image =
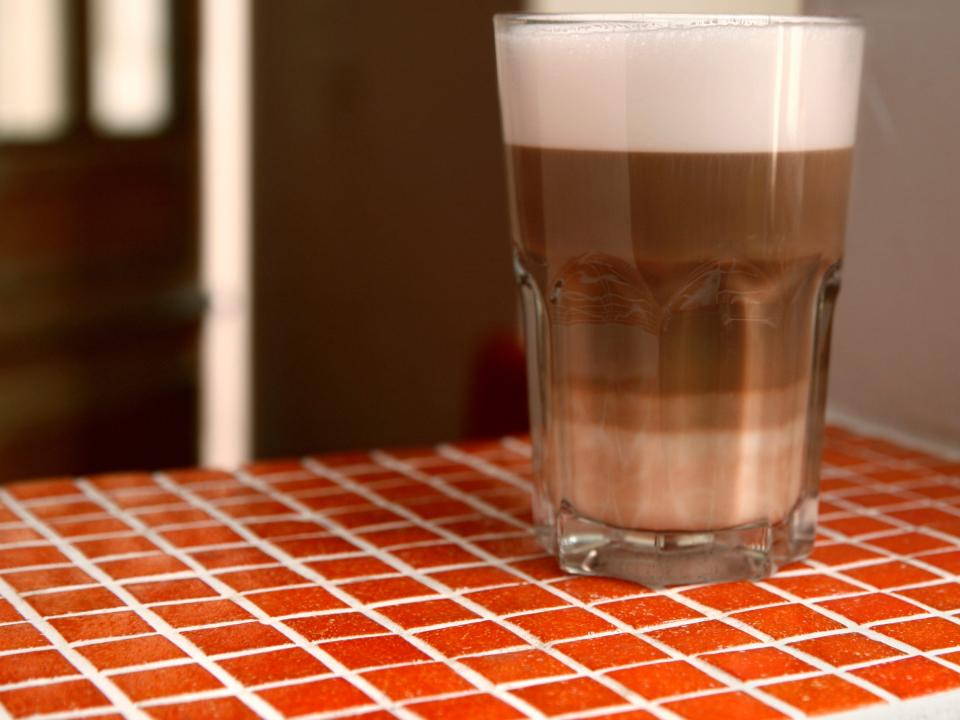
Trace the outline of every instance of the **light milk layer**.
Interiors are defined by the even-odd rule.
[[[595,19],[588,22],[516,23],[502,17],[497,18],[497,47],[503,131],[507,144],[570,149],[659,152],[777,152],[847,148],[854,142],[863,34],[858,26],[832,21],[805,22],[763,17],[677,16],[627,16],[621,23]]]

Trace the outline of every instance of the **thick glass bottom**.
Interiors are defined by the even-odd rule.
[[[676,585],[739,580],[753,580],[767,577],[786,564],[806,557],[812,549],[815,526],[815,499],[806,499],[798,504],[784,519],[774,523],[756,523],[736,527],[698,532],[649,531],[611,526],[583,516],[569,503],[562,503],[557,516],[556,531],[540,528],[539,537],[546,548],[557,555],[561,567],[569,573],[621,578],[650,586]]]

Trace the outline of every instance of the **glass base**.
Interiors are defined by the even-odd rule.
[[[718,530],[694,532],[648,531],[611,526],[581,515],[568,502],[562,504],[557,515],[556,533],[541,528],[538,534],[546,549],[557,555],[561,567],[569,573],[621,578],[653,587],[711,582],[761,579],[774,573],[779,567],[807,556],[812,549],[815,523],[815,501],[808,500],[799,504],[786,518],[776,523],[757,523]]]

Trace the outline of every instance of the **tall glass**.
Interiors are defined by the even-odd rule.
[[[862,28],[849,20],[797,17],[672,15],[509,15],[495,17],[500,99],[509,178],[515,269],[523,302],[536,482],[534,512],[540,538],[570,572],[617,576],[655,585],[762,577],[810,552],[815,531],[830,328],[839,279],[863,42]]]

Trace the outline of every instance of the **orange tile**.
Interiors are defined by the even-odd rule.
[[[905,481],[914,480],[930,476],[932,474],[931,470],[927,468],[905,469],[900,469],[884,468],[886,469],[868,470],[864,471],[862,474],[876,481],[886,483],[899,483]]]
[[[3,574],[3,579],[20,593],[85,584],[93,584],[93,580],[88,574],[76,567],[68,567],[66,568],[49,568],[8,573]]]
[[[914,566],[898,561],[892,561],[845,570],[844,574],[857,580],[880,589],[902,586],[936,580],[938,576]]]
[[[418,636],[449,657],[456,657],[512,647],[528,645],[525,641],[515,634],[491,621],[476,622],[420,633]]]
[[[642,710],[627,710],[629,711],[605,713],[600,715],[591,715],[591,720],[657,720],[654,716],[647,712]]]
[[[374,485],[391,482],[403,481],[410,480],[407,476],[396,471],[381,468],[377,469],[364,469],[361,471],[347,473],[351,481],[367,485]]]
[[[544,555],[543,550],[531,534],[517,537],[474,541],[474,544],[491,554],[502,559],[511,559],[524,557],[530,555]]]
[[[804,606],[797,604],[790,604],[747,611],[735,614],[733,617],[776,639],[781,639],[795,636],[841,628],[839,623]]]
[[[125,510],[132,510],[142,508],[167,505],[176,506],[187,508],[188,506],[182,498],[174,493],[159,491],[154,492],[123,495],[115,494],[112,498],[113,502],[121,508]]]
[[[689,655],[698,654],[715,650],[759,642],[756,638],[743,631],[717,620],[709,620],[704,622],[695,622],[648,633],[650,637]]]
[[[399,571],[382,561],[371,556],[356,557],[357,556],[326,560],[308,563],[308,566],[328,579],[333,580],[390,574],[398,574]]]
[[[245,465],[243,470],[251,475],[258,476],[282,473],[288,473],[302,471],[304,468],[302,460],[298,458],[282,458],[280,459],[271,459],[258,461]]]
[[[310,475],[301,478],[290,476],[292,478],[286,480],[274,479],[269,481],[272,488],[279,492],[294,495],[309,493],[338,487],[333,481]]]
[[[264,516],[279,516],[291,514],[294,512],[291,508],[284,504],[275,500],[266,500],[268,501],[250,502],[241,502],[219,505],[220,511],[236,519]]]
[[[417,664],[390,668],[363,673],[362,677],[378,688],[394,701],[404,701],[414,698],[421,698],[449,693],[466,691],[476,689],[470,683],[444,664],[437,662],[425,662]]]
[[[125,611],[50,619],[50,623],[68,642],[125,636],[153,632],[153,628],[133,612]]]
[[[774,720],[788,717],[746,693],[737,691],[677,701],[665,704],[666,708],[688,720]]]
[[[943,618],[931,617],[877,626],[873,629],[882,634],[894,638],[923,651],[930,651],[960,646],[960,625]]]
[[[42,650],[34,652],[29,652],[0,656],[0,685],[4,685],[32,680],[79,674],[72,664],[67,661],[58,650]]]
[[[908,698],[956,688],[960,685],[960,674],[924,657],[911,657],[851,671],[852,673],[884,689],[901,698]]]
[[[100,562],[96,564],[114,579],[121,580],[131,578],[179,572],[187,570],[187,566],[175,558],[164,554]]]
[[[729,611],[764,605],[787,602],[782,598],[749,582],[732,582],[705,586],[683,591],[682,594],[702,604],[724,611]]]
[[[201,649],[208,655],[213,655],[252,649],[289,644],[290,640],[276,629],[258,622],[249,622],[220,627],[196,630],[184,632],[183,636]]]
[[[121,667],[144,664],[179,658],[185,658],[186,654],[170,641],[159,635],[149,635],[149,636],[112,641],[79,647],[77,651],[86,657],[99,670],[107,670]]]
[[[882,557],[881,553],[874,552],[857,546],[844,543],[836,543],[828,545],[817,544],[811,554],[810,559],[831,566],[837,566],[869,559]]]
[[[653,699],[723,687],[723,684],[684,661],[669,661],[613,671],[608,676],[646,698]]]
[[[324,712],[343,711],[349,708],[372,705],[372,701],[361,691],[344,679],[332,678],[293,685],[289,685],[261,691],[257,694],[284,715],[288,717]]]
[[[498,653],[462,659],[461,662],[495,683],[506,683],[575,673],[572,669],[544,652],[532,649],[523,651]]]
[[[322,675],[330,672],[328,667],[300,647],[283,649],[244,655],[239,657],[222,660],[218,663],[246,687],[250,687],[262,684]]]
[[[227,600],[214,600],[155,607],[151,608],[152,612],[162,617],[167,623],[176,628],[191,627],[243,620],[252,619],[252,615],[234,602]]]
[[[814,667],[781,650],[769,647],[732,651],[703,655],[702,659],[743,681],[759,680],[793,674],[814,671]]]
[[[41,498],[45,498],[68,495],[76,495],[81,492],[71,477],[63,476],[64,477],[43,478],[14,483],[8,485],[8,492],[17,499],[26,501]]]
[[[923,587],[898,590],[897,594],[941,611],[951,611],[960,609],[960,583],[954,582],[947,582],[934,585],[928,585]]]
[[[909,493],[936,500],[957,497],[960,493],[960,488],[944,483],[940,481],[924,487],[914,487],[910,488]]]
[[[401,528],[359,533],[360,537],[382,548],[388,548],[441,539],[440,535],[419,527],[413,526]]]
[[[31,512],[37,517],[43,519],[63,518],[67,517],[89,515],[106,514],[106,512],[99,504],[86,500],[79,500],[69,501],[65,499],[64,501],[41,505],[36,505],[31,508]]]
[[[309,535],[333,537],[324,527],[311,520],[270,520],[255,519],[246,521],[245,526],[259,537],[277,540],[282,538]]]
[[[457,521],[442,524],[443,529],[454,533],[463,538],[472,538],[487,535],[507,533],[517,531],[515,525],[493,517],[483,517],[478,519]]]
[[[353,512],[347,512],[330,515],[330,518],[343,527],[351,530],[359,528],[370,527],[404,521],[404,518],[388,510],[378,508],[373,510],[365,510]]]
[[[281,550],[291,556],[297,558],[333,556],[356,552],[359,548],[347,541],[336,536],[316,536],[318,537],[284,540],[274,540],[273,544]]]
[[[545,581],[560,578],[567,577],[567,573],[560,568],[555,557],[540,557],[517,561],[510,562],[510,567],[524,574],[536,579]]]
[[[38,545],[36,546],[4,549],[0,556],[0,569],[6,569],[53,564],[69,564],[69,559],[52,545]]]
[[[87,535],[99,535],[132,531],[131,527],[115,518],[104,518],[95,520],[73,521],[56,521],[47,523],[56,533],[63,537],[79,537]]]
[[[427,483],[415,480],[380,487],[376,491],[379,496],[391,502],[398,502],[402,504],[409,501],[427,499],[436,500],[448,497]]]
[[[933,566],[946,570],[951,573],[960,574],[960,551],[948,551],[950,552],[935,553],[922,555],[916,558],[916,559]]]
[[[118,490],[124,490],[132,488],[142,489],[148,487],[156,487],[156,483],[152,474],[147,472],[113,472],[93,475],[87,477],[88,482],[110,494]]]
[[[837,478],[823,478],[821,481],[821,491],[826,492],[834,492],[858,486],[857,483],[845,478],[839,477]]]
[[[867,493],[852,495],[845,495],[844,500],[869,508],[888,505],[901,504],[909,501],[909,499],[890,493],[882,492],[867,492]]]
[[[234,481],[234,476],[226,471],[210,468],[184,468],[180,469],[169,469],[164,471],[164,475],[178,484],[185,485],[200,483],[219,481]]]
[[[22,616],[18,613],[8,601],[0,599],[0,623],[15,622],[22,620]]]
[[[141,536],[131,536],[127,537],[116,537],[105,539],[82,541],[74,541],[74,546],[89,558],[93,559],[130,553],[153,553],[161,551],[158,547],[146,538]]]
[[[547,715],[580,712],[625,703],[623,698],[591,678],[579,678],[546,683],[511,691],[517,696]]]
[[[556,645],[555,648],[591,670],[598,670],[612,667],[630,665],[665,658],[665,654],[650,644],[632,635],[624,633],[567,642]]]
[[[32,596],[27,600],[42,616],[50,616],[123,606],[124,604],[118,597],[104,587],[77,589]]]
[[[145,604],[218,596],[217,592],[201,580],[194,578],[128,584],[123,587],[141,602]]]
[[[249,600],[273,617],[325,610],[346,607],[346,604],[322,587],[312,586],[313,587],[295,588],[253,593],[246,596]]]
[[[634,627],[639,628],[653,626],[680,619],[704,617],[702,614],[664,596],[652,596],[641,598],[617,601],[601,604],[597,608]]]
[[[823,455],[825,463],[838,467],[845,467],[862,464],[868,462],[863,458],[855,454],[844,453],[834,450],[825,450]]]
[[[513,587],[493,589],[470,593],[464,596],[470,600],[485,607],[498,615],[505,615],[544,608],[564,606],[568,604],[565,600],[535,585],[519,585]]]
[[[386,633],[387,629],[361,613],[355,612],[345,612],[286,620],[284,624],[290,627],[310,641],[318,641],[329,640],[344,637],[379,634]]]
[[[420,662],[430,660],[427,655],[402,637],[390,635],[360,638],[327,642],[317,646],[350,669],[367,668],[404,663]]]
[[[225,720],[257,720],[260,716],[237,698],[225,697],[181,703],[171,703],[149,707],[150,716],[158,720],[192,720],[196,718],[221,718]]]
[[[192,557],[208,569],[219,569],[253,565],[272,565],[277,563],[277,559],[255,547],[237,547],[215,550],[209,550],[189,553]]]
[[[885,644],[869,638],[859,633],[853,632],[825,636],[797,642],[790,644],[796,649],[818,658],[838,667],[901,655],[900,651]]]
[[[152,528],[158,528],[166,526],[179,525],[212,521],[213,517],[200,509],[187,507],[159,510],[148,512],[138,513],[137,518]]]
[[[876,593],[862,596],[826,601],[820,603],[823,607],[842,615],[860,624],[883,620],[915,615],[925,612],[920,608],[913,604],[886,594]]]
[[[479,619],[478,615],[452,600],[445,599],[399,604],[380,608],[379,612],[386,616],[404,628],[415,628],[461,621]]]
[[[801,575],[789,577],[775,577],[766,580],[767,583],[801,598],[813,598],[859,592],[863,592],[862,589],[849,583],[831,577],[827,575],[815,574],[811,575]]]
[[[479,567],[460,570],[454,570],[431,573],[430,577],[436,579],[454,590],[463,590],[509,584],[517,584],[521,582],[521,578],[496,567],[489,567],[479,566]]]
[[[319,495],[300,497],[299,502],[316,512],[331,515],[349,510],[354,518],[361,513],[378,512],[381,510],[377,506],[363,497],[352,492],[343,491]]]
[[[647,588],[638,584],[617,579],[593,577],[574,577],[554,584],[554,586],[585,603],[591,603],[608,600],[624,598],[652,592]]]
[[[394,550],[393,555],[414,568],[419,569],[461,564],[478,563],[480,558],[452,543]]]
[[[492,695],[486,694],[475,694],[456,697],[444,700],[421,702],[408,706],[426,720],[512,720],[525,717],[525,714]]]
[[[820,715],[839,712],[882,702],[880,698],[862,688],[836,676],[828,675],[821,676],[766,685],[762,687],[763,691],[786,702],[807,714]]]
[[[190,528],[162,531],[161,535],[174,545],[180,548],[202,547],[212,545],[243,542],[243,538],[232,530],[225,526],[209,526],[211,527]]]
[[[927,507],[887,513],[891,516],[919,527],[929,527],[953,534],[960,532],[960,517],[932,507]]]
[[[126,695],[136,702],[148,699],[221,688],[222,684],[210,672],[195,664],[189,664],[171,667],[157,668],[115,675],[110,678]]]
[[[412,597],[427,596],[436,594],[431,588],[411,578],[405,577],[398,577],[348,583],[341,586],[343,590],[364,603],[374,603]]]
[[[17,525],[19,526],[8,527],[0,529],[0,543],[4,544],[28,541],[38,541],[43,540],[43,536],[39,533],[25,525]]]
[[[73,680],[64,682],[50,683],[0,692],[0,702],[13,717],[31,716],[49,713],[63,713],[109,705],[107,698],[88,680]]]
[[[217,579],[222,581],[241,592],[304,584],[310,582],[307,578],[285,567],[280,566],[276,567],[265,567],[216,574]]]
[[[889,552],[904,555],[912,555],[923,552],[951,546],[945,541],[921,532],[911,531],[869,540],[871,545],[885,549]]]
[[[566,608],[558,610],[554,610],[510,617],[509,622],[525,630],[544,642],[550,642],[563,639],[585,636],[613,630],[614,626],[596,615],[580,608]]]
[[[850,537],[855,537],[881,531],[894,529],[896,526],[868,516],[854,516],[849,518],[826,520],[820,523],[823,526],[834,530]]]

